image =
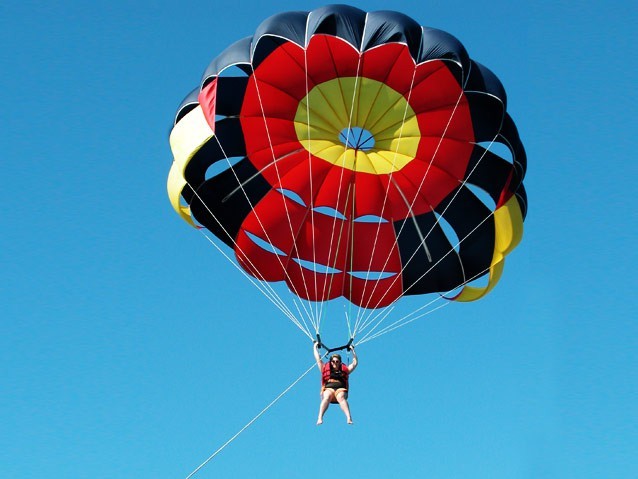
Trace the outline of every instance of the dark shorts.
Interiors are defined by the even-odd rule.
[[[345,385],[342,382],[338,381],[328,381],[325,385],[324,389],[332,389],[336,391],[336,390],[341,389],[345,389]]]

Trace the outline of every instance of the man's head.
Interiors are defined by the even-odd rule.
[[[341,365],[342,360],[340,355],[338,354],[333,354],[331,357],[330,361],[333,366],[338,367]]]

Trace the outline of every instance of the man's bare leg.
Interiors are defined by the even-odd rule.
[[[333,393],[330,391],[324,391],[322,395],[322,399],[320,404],[317,425],[321,425],[323,422],[323,417],[330,403],[332,396]]]
[[[341,392],[337,394],[337,400],[340,406],[346,417],[347,423],[349,424],[353,424],[353,423],[348,403],[344,392]]]

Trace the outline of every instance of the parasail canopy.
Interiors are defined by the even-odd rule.
[[[168,179],[168,193],[174,209],[191,225],[205,228],[231,248],[240,267],[259,281],[284,282],[295,296],[314,302],[343,297],[363,309],[387,307],[403,296],[438,292],[458,301],[477,300],[491,290],[501,276],[505,257],[521,240],[527,197],[522,183],[526,168],[525,152],[514,123],[508,113],[505,90],[493,72],[471,59],[459,40],[442,31],[426,27],[397,12],[367,12],[340,4],[306,12],[285,12],[265,20],[252,35],[229,46],[210,63],[200,83],[178,109],[170,136],[174,160]],[[480,286],[469,283],[485,276]]]

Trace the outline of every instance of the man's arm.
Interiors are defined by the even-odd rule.
[[[351,363],[348,367],[348,368],[349,373],[352,373],[356,368],[358,364],[358,362],[357,355],[355,351],[354,346],[351,346],[350,348],[353,358]]]
[[[314,342],[313,349],[315,359],[318,367],[320,371],[323,371],[323,364],[321,360],[320,351],[319,353],[320,346],[319,342]]]

